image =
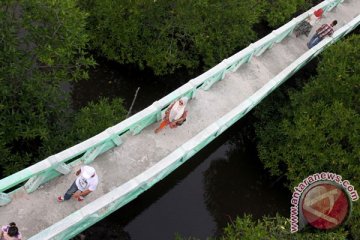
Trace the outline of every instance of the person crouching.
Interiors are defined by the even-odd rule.
[[[155,128],[155,133],[157,133],[168,125],[169,125],[170,128],[176,128],[176,127],[181,125],[186,121],[187,113],[188,113],[185,109],[188,99],[187,97],[183,97],[178,100],[172,103],[165,112],[165,114],[163,120],[160,125],[156,130]]]

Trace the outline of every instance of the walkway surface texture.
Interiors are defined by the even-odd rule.
[[[207,91],[199,90],[195,98],[189,101],[188,105],[189,115],[188,120],[181,127],[174,129],[167,128],[158,134],[154,134],[154,129],[158,126],[158,122],[146,128],[139,134],[134,136],[128,135],[123,139],[124,143],[118,147],[112,149],[98,157],[91,165],[95,167],[100,180],[98,189],[87,197],[84,202],[78,202],[72,199],[63,203],[57,203],[56,197],[63,194],[75,179],[75,175],[71,173],[57,178],[40,187],[37,191],[29,194],[22,190],[18,191],[10,204],[0,208],[0,223],[4,224],[13,221],[17,223],[25,240],[48,227],[106,193],[128,181],[159,161],[211,124],[237,106],[265,84],[295,60],[308,50],[306,44],[309,38],[302,36],[298,38],[292,35],[276,45],[258,57],[255,57],[248,63],[241,66],[236,72],[227,74],[225,78]],[[360,1],[355,1],[346,1],[331,11],[315,26],[310,35],[323,23],[328,23],[335,19],[339,21],[336,30],[360,14]],[[78,169],[72,169],[74,173]]]

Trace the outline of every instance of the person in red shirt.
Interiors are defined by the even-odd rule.
[[[327,36],[332,36],[332,35],[334,32],[333,28],[337,23],[337,21],[335,19],[330,25],[326,24],[324,24],[318,29],[317,29],[315,34],[314,35],[307,44],[307,45],[309,49],[315,46]]]

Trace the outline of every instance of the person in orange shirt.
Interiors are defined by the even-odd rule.
[[[186,121],[187,113],[188,113],[185,109],[188,99],[187,97],[183,97],[178,100],[172,103],[165,112],[165,114],[162,121],[157,129],[155,129],[155,133],[157,133],[168,125],[172,128],[176,128],[176,127],[181,125]]]

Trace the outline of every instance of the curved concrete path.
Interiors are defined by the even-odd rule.
[[[96,168],[100,181],[98,188],[95,192],[89,195],[83,203],[72,200],[59,204],[56,200],[57,196],[63,194],[75,179],[75,174],[69,174],[58,178],[42,186],[35,192],[28,194],[23,190],[18,191],[12,202],[4,207],[0,207],[0,225],[15,221],[26,239],[52,225],[85,205],[124,183],[136,176],[149,167],[155,164],[198,133],[234,108],[260,88],[282,70],[308,50],[306,44],[309,39],[304,36],[296,38],[292,35],[258,57],[253,58],[250,62],[240,67],[236,72],[229,74],[221,81],[216,84],[208,91],[199,90],[196,97],[188,103],[189,117],[187,122],[177,129],[166,129],[155,136],[154,131],[158,123],[151,125],[135,136],[126,136],[122,145],[107,152],[97,158],[91,165]],[[335,30],[344,25],[360,14],[360,1],[354,0],[344,2],[327,14],[314,28],[311,34],[323,23],[328,23],[335,19],[339,20]]]

